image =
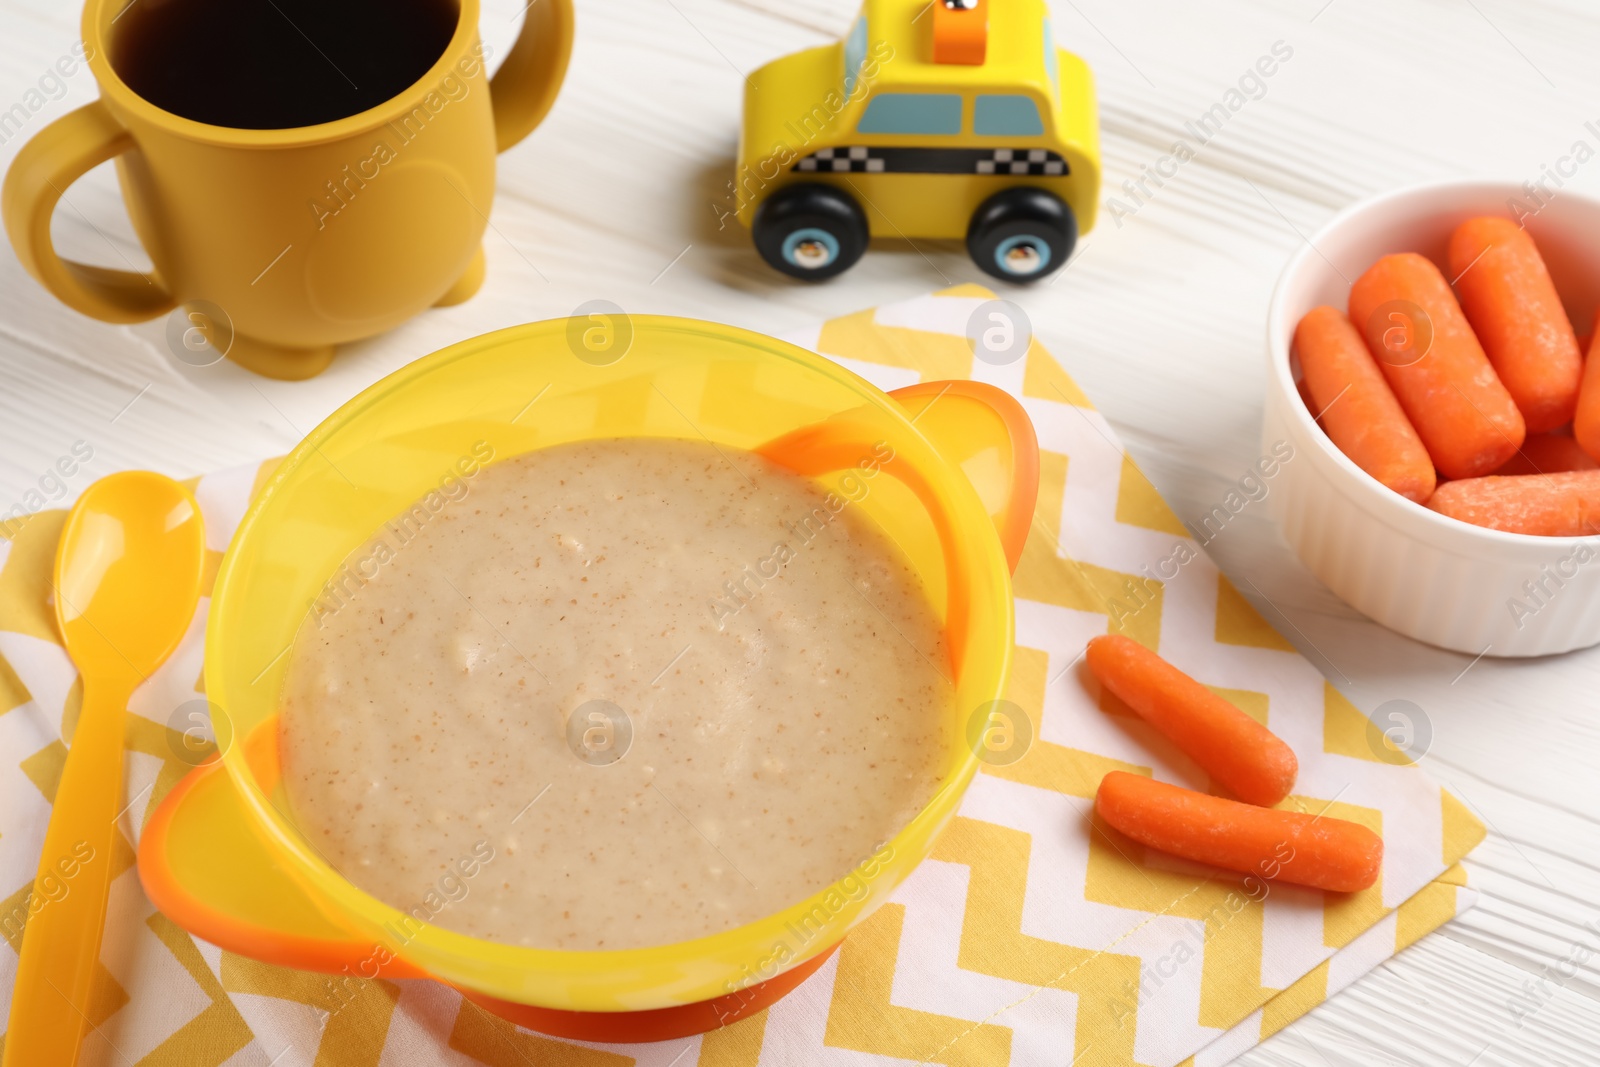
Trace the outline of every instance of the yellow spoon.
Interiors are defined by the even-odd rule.
[[[84,682],[81,710],[56,793],[39,868],[39,880],[49,875],[68,886],[65,896],[47,901],[27,920],[12,1000],[4,1050],[4,1067],[72,1067],[89,1021],[89,997],[103,930],[122,782],[124,717],[132,691],[166,659],[185,634],[199,599],[205,548],[202,518],[192,494],[171,479],[148,472],[123,472],[92,484],[70,512],[60,539],[54,575],[57,620],[68,651]]]

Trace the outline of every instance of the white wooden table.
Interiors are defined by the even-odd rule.
[[[1472,173],[1534,181],[1581,139],[1600,149],[1600,38],[1600,14],[1581,0],[1054,0],[1058,41],[1088,58],[1099,79],[1108,196],[1135,210],[1104,215],[1058,283],[1008,294],[1027,309],[1038,333],[1107,414],[1181,518],[1206,512],[1258,455],[1265,305],[1278,270],[1293,250],[1338,207],[1396,184]],[[0,253],[0,513],[12,507],[77,440],[94,449],[71,489],[112,470],[140,465],[186,476],[287,451],[305,431],[360,388],[423,353],[491,328],[568,313],[588,299],[606,298],[628,310],[705,317],[772,332],[980,276],[957,246],[877,247],[843,279],[817,288],[788,283],[763,266],[734,222],[720,229],[739,120],[741,74],[778,55],[843,34],[856,0],[579,0],[580,31],[567,84],[546,125],[502,159],[485,288],[475,299],[344,351],[330,370],[310,383],[270,383],[225,363],[197,370],[169,357],[162,321],[124,328],[89,321],[51,300],[8,252]],[[1584,1064],[1600,1062],[1600,924],[1600,856],[1600,650],[1533,662],[1477,661],[1401,639],[1358,616],[1312,578],[1283,545],[1263,508],[1249,509],[1209,547],[1226,571],[1261,590],[1256,605],[1365,709],[1400,698],[1424,708],[1433,736],[1424,763],[1490,825],[1490,836],[1467,863],[1484,902],[1244,1057],[1242,1064]],[[68,0],[0,0],[0,109],[15,103],[77,39],[78,8]],[[54,223],[64,253],[108,265],[145,267],[106,166],[72,189]],[[1184,132],[1280,40],[1294,54],[1207,144]],[[0,167],[46,122],[95,96],[89,75],[80,72],[0,149]],[[1181,136],[1198,152],[1142,204],[1118,187],[1166,154]],[[522,0],[490,0],[482,33],[503,54]],[[1586,163],[1565,185],[1600,193],[1600,158]],[[1568,978],[1575,952],[1588,959]]]

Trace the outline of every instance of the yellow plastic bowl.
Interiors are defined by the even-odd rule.
[[[433,976],[475,996],[574,1012],[639,1012],[723,998],[825,954],[880,904],[928,853],[977,769],[976,755],[966,739],[969,718],[1002,696],[1014,634],[1009,569],[1025,535],[1037,470],[1031,427],[1011,398],[973,382],[915,386],[898,401],[827,360],[780,341],[726,326],[664,317],[635,317],[630,323],[557,320],[521,326],[465,341],[418,361],[376,384],[332,415],[283,461],[246,514],[217,575],[207,633],[204,680],[217,714],[222,773],[167,800],[141,846],[140,871],[157,905],[191,930],[236,951],[313,970]],[[275,766],[278,696],[295,636],[323,585],[352,551],[487,442],[496,461],[563,442],[631,436],[700,439],[770,454],[827,483],[882,440],[896,457],[856,506],[897,544],[919,572],[948,632],[956,696],[949,714],[950,774],[928,806],[888,843],[892,853],[864,882],[839,883],[770,917],[694,941],[619,951],[560,951],[504,945],[429,925],[402,939],[406,915],[354,886],[324,860],[290,820]]]

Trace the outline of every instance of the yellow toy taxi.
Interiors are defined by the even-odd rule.
[[[868,0],[843,41],[791,54],[762,67],[747,78],[736,187],[739,220],[751,229],[757,251],[775,269],[799,279],[820,280],[840,274],[862,256],[870,236],[964,240],[977,267],[1011,283],[1033,281],[1065,265],[1079,234],[1093,226],[1100,179],[1097,114],[1091,70],[1081,58],[1056,47],[1045,0]]]

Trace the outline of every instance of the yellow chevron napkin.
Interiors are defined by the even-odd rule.
[[[1016,575],[1017,657],[1009,698],[1026,711],[1031,745],[1019,761],[986,765],[933,855],[812,979],[767,1012],[710,1035],[652,1045],[583,1044],[542,1037],[481,1013],[448,988],[428,981],[375,981],[333,1015],[325,977],[264,965],[191,938],[149,905],[131,863],[145,816],[191,765],[200,686],[203,609],[176,655],[134,695],[127,726],[126,808],[84,1064],[315,1067],[463,1064],[649,1067],[939,1063],[954,1067],[1224,1064],[1474,902],[1457,861],[1484,837],[1481,823],[1399,754],[1221,575],[1127,456],[1104,421],[1047,350],[988,317],[993,294],[974,285],[834,319],[791,340],[836,359],[885,389],[933,378],[975,377],[1019,396],[1039,431],[1042,476],[1034,528]],[[1371,825],[1387,842],[1381,882],[1362,894],[1335,896],[1228,875],[1147,852],[1092,820],[1092,794],[1105,771],[1123,768],[1206,789],[1205,775],[1097,687],[1079,659],[1087,639],[1111,629],[1137,638],[1271,726],[1300,755],[1299,806]],[[0,1020],[8,1009],[26,917],[62,887],[32,884],[44,831],[81,696],[74,671],[53,629],[46,582],[64,513],[56,510],[0,526],[0,930]],[[194,484],[217,556],[272,464],[203,477]],[[992,327],[981,361],[967,336]]]

